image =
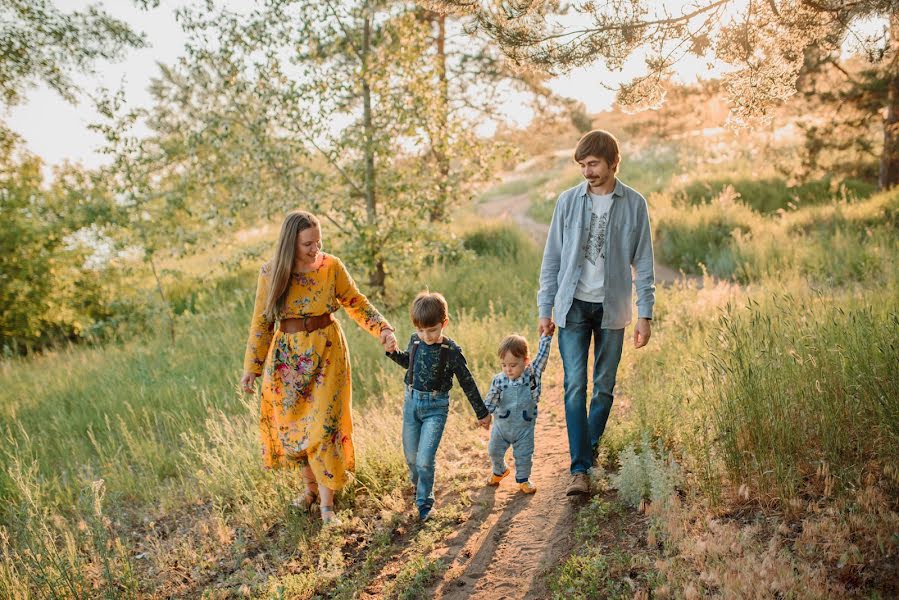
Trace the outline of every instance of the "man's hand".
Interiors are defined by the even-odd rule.
[[[551,318],[539,318],[538,330],[540,335],[543,336],[543,335],[552,336],[555,330],[556,326],[554,322]]]
[[[242,390],[246,393],[252,394],[255,392],[254,387],[254,382],[257,376],[255,373],[249,372],[245,372],[242,377],[240,381],[240,385]]]
[[[646,345],[651,337],[651,319],[639,318],[636,323],[634,330],[634,347],[638,349]]]
[[[478,424],[479,426],[489,430],[492,419],[492,415],[489,414],[483,418],[478,420]]]
[[[383,329],[380,334],[380,341],[386,353],[395,352],[399,349],[398,348],[397,341],[393,331],[387,329]]]

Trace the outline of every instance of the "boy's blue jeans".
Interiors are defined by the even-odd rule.
[[[593,450],[603,433],[612,407],[615,382],[623,347],[624,329],[611,330],[601,328],[603,308],[601,303],[592,303],[575,299],[566,317],[566,326],[559,329],[558,338],[564,373],[564,398],[567,430],[571,460],[570,474],[585,473],[592,467]],[[587,387],[587,366],[591,338],[594,342],[593,392],[588,414],[586,405]]]
[[[434,503],[433,489],[435,468],[435,457],[448,416],[449,392],[422,392],[406,386],[403,414],[402,440],[405,459],[409,468],[412,482],[416,489],[416,503],[420,512],[430,510]]]

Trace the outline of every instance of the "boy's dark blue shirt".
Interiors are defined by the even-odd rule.
[[[444,335],[443,342],[429,345],[420,340],[417,334],[412,334],[407,350],[385,354],[403,368],[409,369],[410,356],[416,343],[420,342],[414,356],[414,370],[410,381],[407,375],[406,383],[411,384],[414,389],[422,391],[447,392],[452,388],[454,374],[458,380],[478,418],[482,419],[489,415],[475,381],[467,365],[462,349],[452,340]],[[447,346],[445,365],[442,373],[438,373],[442,344]]]

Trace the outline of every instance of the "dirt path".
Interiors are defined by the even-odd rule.
[[[511,220],[525,232],[540,246],[544,244],[548,234],[549,225],[537,222],[530,217],[527,213],[530,202],[527,192],[522,194],[501,196],[493,198],[477,206],[477,210],[480,215],[492,219]]]
[[[563,562],[575,548],[577,513],[586,500],[566,497],[565,492],[569,477],[569,455],[562,400],[561,367],[551,368],[545,386],[536,432],[535,460],[531,480],[539,490],[532,496],[521,494],[511,475],[497,488],[481,487],[475,492],[470,513],[464,523],[429,558],[448,565],[441,578],[431,586],[427,597],[448,600],[476,599],[480,600],[543,599],[550,597],[546,576]],[[477,206],[478,214],[492,219],[511,220],[542,247],[548,233],[548,225],[536,222],[528,215],[529,199],[526,193],[493,198]],[[634,513],[603,533],[607,540],[596,542],[613,547],[632,544],[639,536],[630,531],[642,519]],[[662,265],[656,265],[657,282],[662,285],[672,284],[686,276]]]
[[[482,487],[475,495],[471,517],[432,558],[441,559],[449,566],[442,578],[431,589],[428,597],[455,600],[470,598],[497,600],[504,599],[541,599],[549,597],[544,576],[570,554],[574,540],[573,531],[577,509],[580,503],[565,496],[565,487],[568,482],[568,447],[560,398],[561,390],[557,383],[545,389],[537,424],[534,468],[531,479],[539,490],[531,496],[520,493],[512,475],[506,478],[498,488]]]

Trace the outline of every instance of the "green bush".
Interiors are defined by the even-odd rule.
[[[517,227],[505,225],[486,225],[464,234],[463,239],[463,244],[465,248],[470,250],[480,257],[493,257],[510,260],[516,260],[523,257],[527,249],[533,245],[523,232]]]

